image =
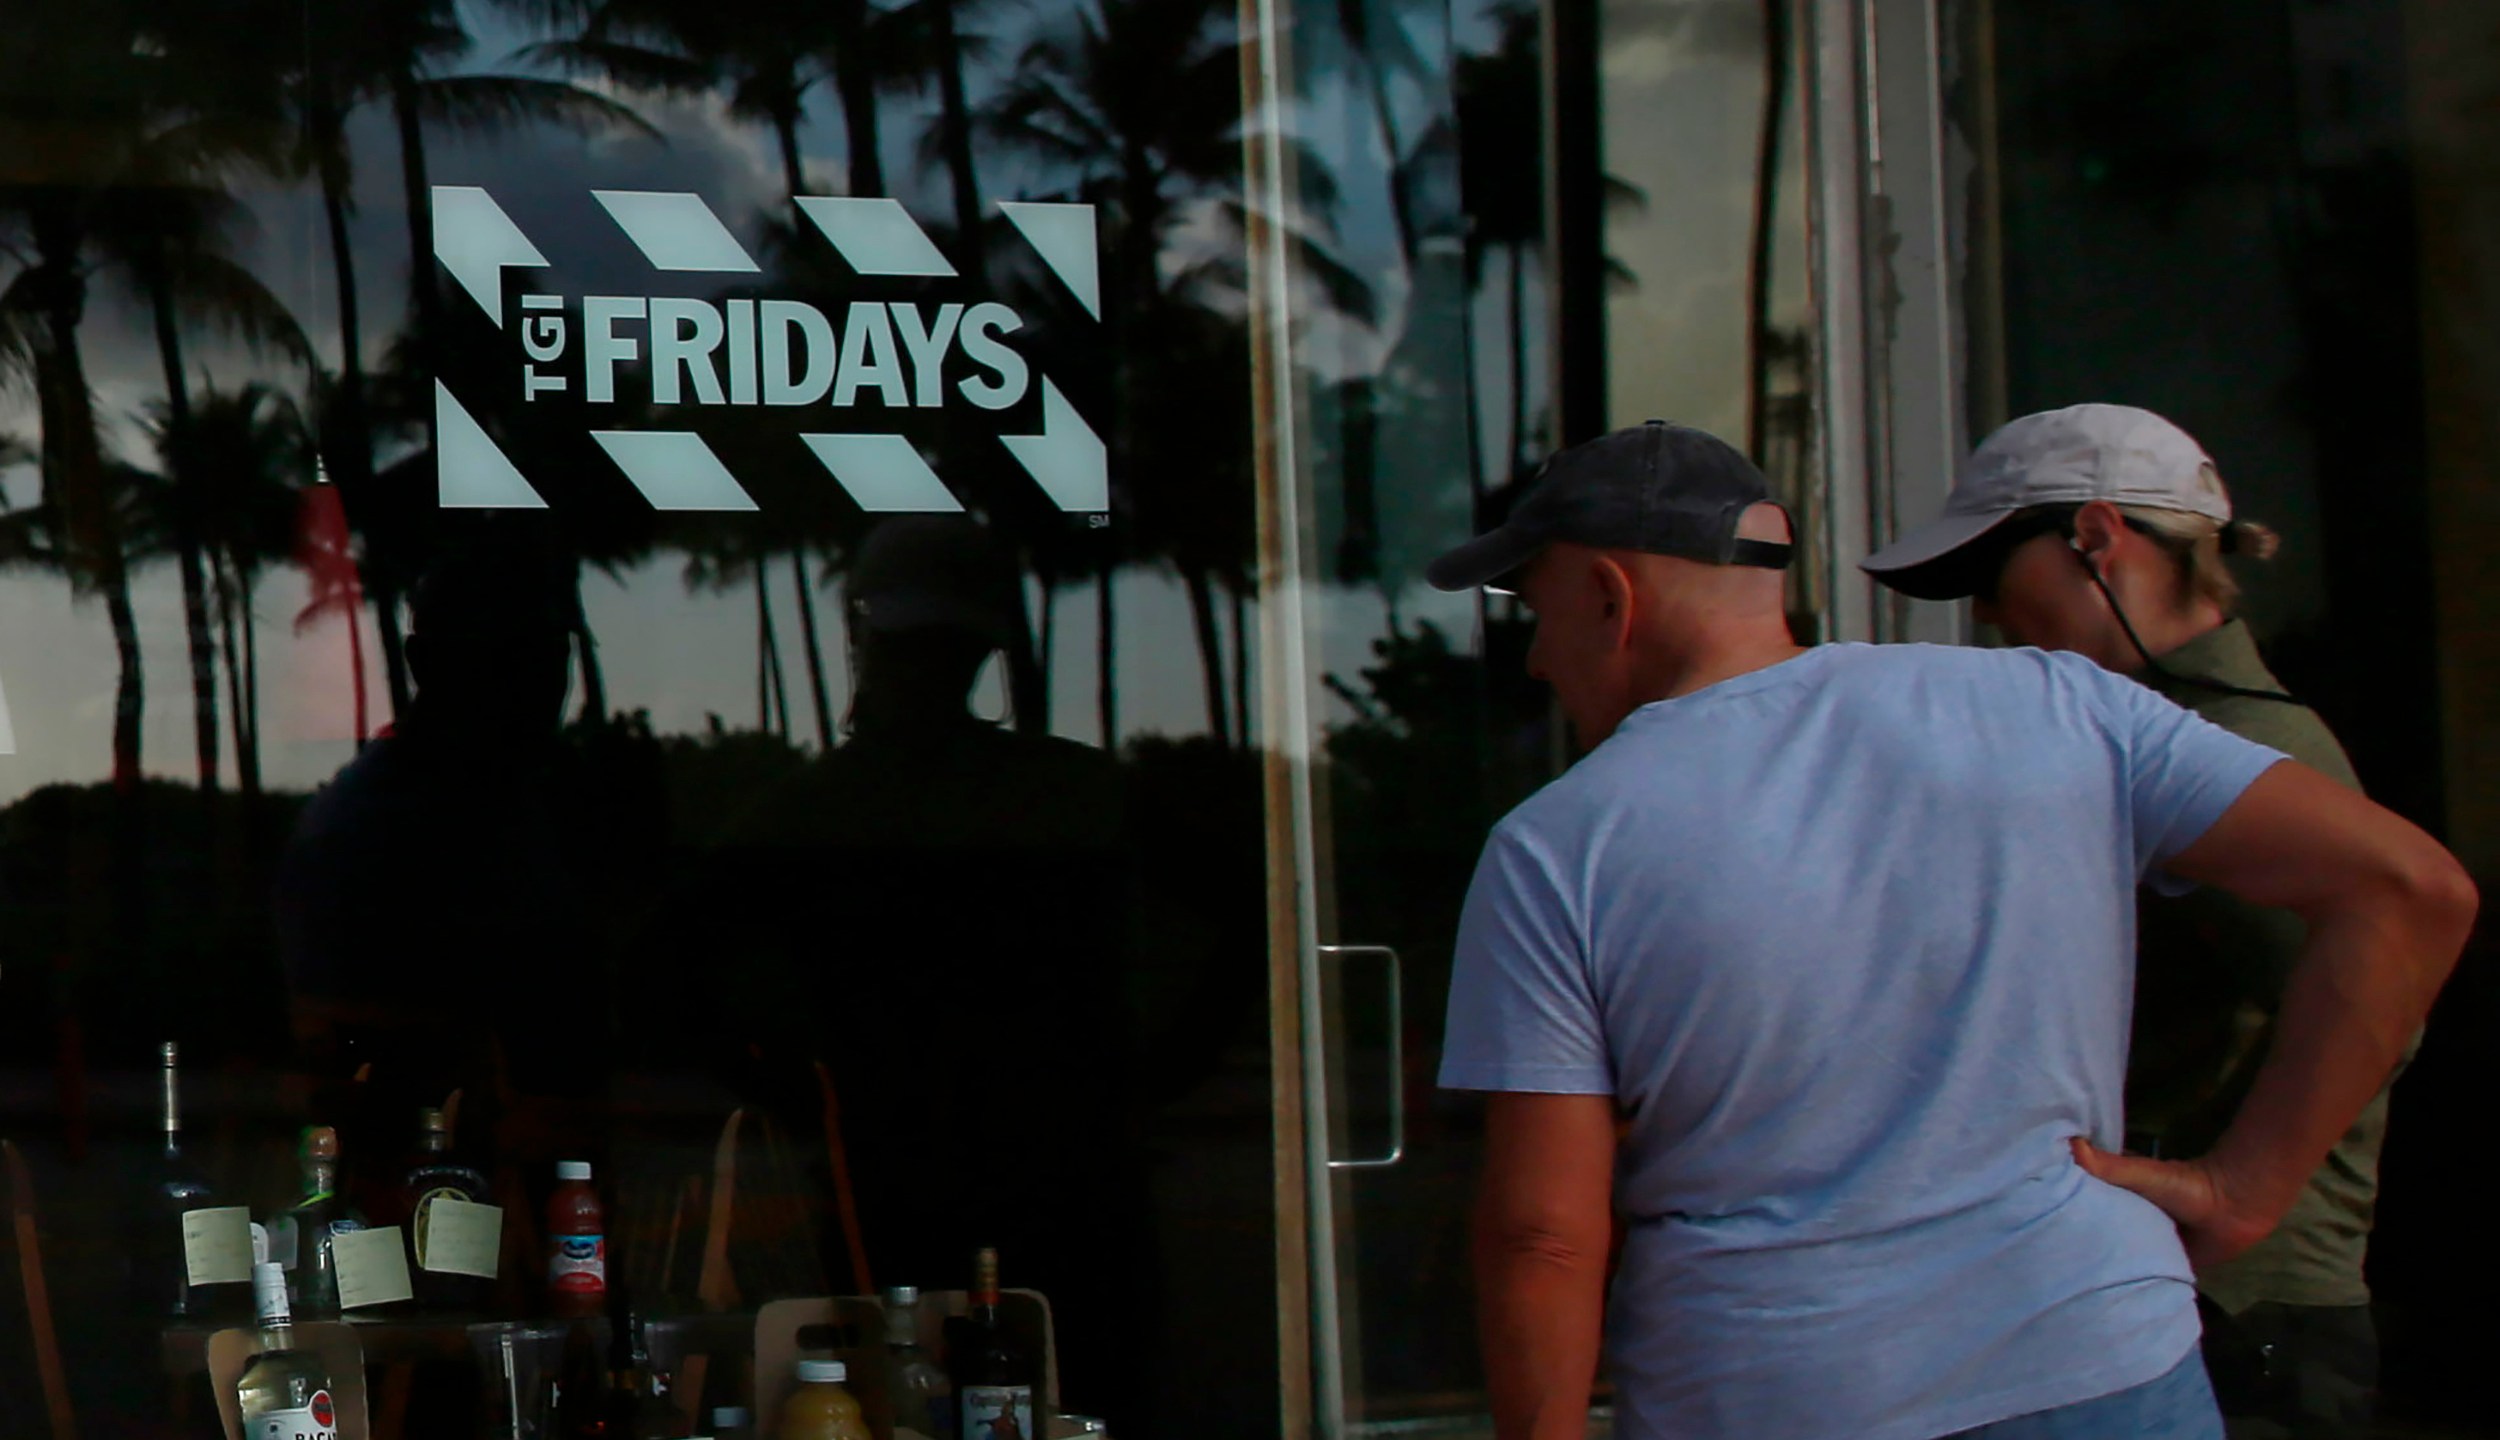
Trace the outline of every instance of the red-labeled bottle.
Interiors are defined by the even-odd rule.
[[[592,1168],[587,1161],[559,1161],[557,1166],[558,1186],[550,1197],[548,1210],[549,1288],[551,1308],[560,1316],[587,1316],[601,1314],[608,1294],[603,1208],[591,1184]]]

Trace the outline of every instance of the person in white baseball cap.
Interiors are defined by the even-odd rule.
[[[1864,560],[1861,567],[1893,589],[1923,600],[1974,599],[1976,616],[2023,644],[2078,652],[2119,673],[2159,676],[2164,653],[2228,622],[2240,592],[2225,557],[2270,559],[2278,545],[2271,529],[2237,518],[2213,460],[2184,430],[2155,413],[2134,407],[2091,402],[2020,417],[1988,437],[1965,463],[1940,515]],[[2271,680],[2263,688],[2272,699],[2289,699]]]
[[[2240,737],[2276,749],[2355,790],[2360,787],[2346,754],[2316,713],[2292,697],[2265,665],[2246,626],[2231,615],[2239,592],[2226,557],[2270,555],[2272,532],[2236,518],[2212,458],[2178,426],[2144,409],[2087,403],[2018,418],[1989,437],[1969,459],[1940,516],[1863,563],[1884,583],[1919,598],[1974,598],[1974,612],[2015,643],[2076,652],[2138,681]],[[2376,1385],[2377,1347],[2364,1274],[2392,1074],[2351,1124],[2276,1230],[2241,1256],[2198,1272],[2204,1353],[2222,1413],[2234,1423],[2327,1440],[2368,1433]],[[2285,982],[2305,933],[2295,916],[2208,888],[2182,894],[2147,888],[2138,894],[2137,977],[2126,1090],[2127,1148],[2134,1156],[2188,1157],[2212,1150],[2233,1119],[2276,1035]]]

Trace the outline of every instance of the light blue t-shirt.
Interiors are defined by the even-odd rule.
[[[2138,880],[2198,838],[2279,756],[2074,655],[1924,646],[1833,645],[1636,712],[1602,745],[1496,827],[1462,917],[1441,1084],[1455,1089],[1613,1095],[1628,1123],[1614,1200],[1629,1229],[1609,1308],[1608,1357],[1621,1436],[1920,1440],[2125,1389],[2164,1375],[2199,1336],[2189,1268],[2173,1224],[2145,1200],[2087,1177],[2070,1156],[2070,1136],[2120,1147]]]

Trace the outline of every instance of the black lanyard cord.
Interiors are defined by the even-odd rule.
[[[2161,665],[2142,641],[2108,583],[2087,555],[2078,548],[2072,550],[2101,592],[2129,642],[2137,652],[2149,674],[2173,685],[2194,688],[2217,694],[2298,705],[2303,702],[2284,690],[2263,690],[2232,685],[2224,682],[2177,674]]]

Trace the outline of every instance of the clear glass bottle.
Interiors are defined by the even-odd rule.
[[[888,1392],[896,1428],[913,1430],[933,1440],[952,1440],[957,1425],[952,1384],[919,1343],[918,1288],[906,1286],[889,1288],[884,1294],[888,1368]]]
[[[262,1263],[254,1267],[254,1289],[260,1327],[260,1352],[248,1362],[236,1385],[243,1440],[338,1440],[336,1408],[324,1366],[313,1352],[295,1349],[286,1273],[277,1263]]]

